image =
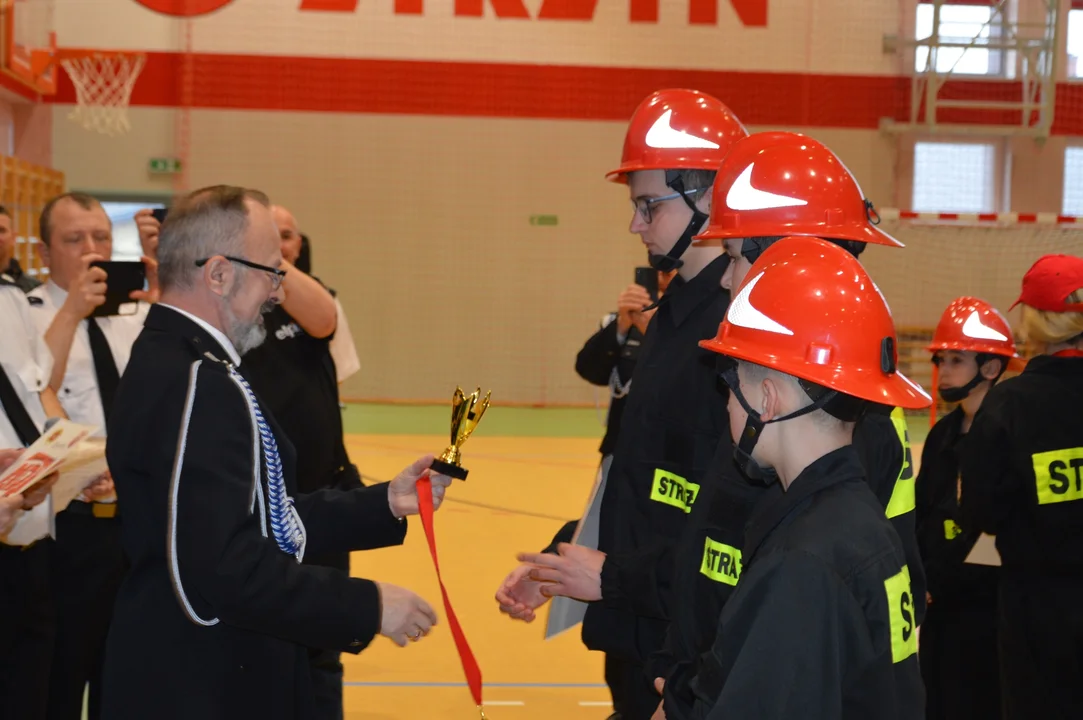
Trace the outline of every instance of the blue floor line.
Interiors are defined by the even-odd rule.
[[[353,687],[434,687],[453,688],[466,687],[466,683],[462,682],[381,682],[347,681],[343,685]],[[580,688],[591,689],[608,687],[603,683],[485,683],[485,687],[496,688],[536,688],[545,689],[568,688]]]

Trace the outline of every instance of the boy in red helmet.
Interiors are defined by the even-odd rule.
[[[999,672],[996,628],[999,567],[967,561],[981,533],[963,527],[960,509],[959,450],[985,397],[1004,372],[1020,363],[1008,321],[990,304],[974,297],[959,297],[944,312],[928,348],[939,371],[939,395],[946,401],[960,405],[934,425],[926,440],[916,484],[918,537],[927,579],[929,605],[922,628],[919,658],[927,696],[927,720],[997,720],[1000,716]]]
[[[875,213],[848,169],[826,146],[806,136],[789,132],[756,133],[735,143],[718,171],[708,228],[694,239],[694,244],[723,244],[732,259],[721,283],[731,294],[740,286],[752,264],[785,233],[823,237],[858,257],[868,243],[897,248],[903,244],[875,226]],[[672,614],[664,650],[656,655],[651,668],[663,688],[664,702],[657,716],[675,720],[688,719],[694,700],[692,681],[698,671],[700,655],[712,644],[720,611],[736,587],[740,576],[744,527],[756,501],[779,490],[775,484],[764,487],[763,478],[725,482],[725,471],[732,463],[730,455],[720,449],[721,489],[694,510],[677,556],[683,562],[677,572],[681,611]],[[914,528],[913,472],[906,421],[901,409],[877,406],[866,412],[854,430],[854,443],[870,484],[903,541],[912,584],[920,594],[915,609],[919,624],[924,614],[924,581]]]
[[[701,345],[734,361],[721,374],[731,391],[728,407],[735,459],[749,477],[774,478],[783,491],[757,504],[746,529],[740,583],[722,611],[718,633],[695,682],[694,718],[758,720],[915,720],[923,715],[924,697],[917,661],[917,630],[910,579],[902,544],[865,479],[865,471],[852,441],[854,423],[872,403],[918,409],[932,404],[928,394],[897,371],[896,336],[891,314],[878,289],[855,258],[837,245],[815,237],[785,238],[763,252],[742,283],[715,338]]]
[[[729,261],[718,247],[692,247],[692,239],[708,220],[714,175],[731,144],[748,133],[726,106],[713,97],[692,90],[663,90],[644,100],[633,115],[626,136],[621,164],[608,178],[627,185],[634,212],[629,230],[640,236],[655,270],[677,271],[647,328],[609,471],[602,479],[597,548],[559,544],[557,553],[536,553],[519,556],[524,565],[512,573],[498,591],[497,600],[509,615],[529,621],[549,596],[561,595],[588,602],[581,634],[587,647],[606,652],[606,675],[613,694],[615,712],[623,720],[648,720],[660,699],[644,664],[662,645],[673,599],[674,545],[688,522],[688,513],[712,480],[707,474],[719,440],[727,433],[723,386],[696,342],[713,336],[729,302],[719,283]]]

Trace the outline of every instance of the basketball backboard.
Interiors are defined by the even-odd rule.
[[[0,0],[0,20],[2,27],[0,34],[0,62],[4,71],[36,92],[47,95],[55,94],[59,68],[56,59],[57,44],[54,28],[54,10],[55,0]]]

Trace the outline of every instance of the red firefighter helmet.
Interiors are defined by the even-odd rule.
[[[669,89],[654,92],[638,106],[631,119],[627,128],[620,167],[607,173],[607,179],[616,182],[627,182],[626,173],[644,170],[666,170],[695,169],[717,171],[724,157],[735,141],[748,136],[747,130],[727,106],[716,98],[698,91],[686,89]]]
[[[769,247],[752,266],[735,297],[714,339],[701,341],[700,346],[723,355],[771,368],[849,396],[889,406],[917,409],[930,407],[932,399],[922,388],[897,371],[898,354],[895,327],[885,299],[857,259],[838,245],[816,237],[786,237]]]
[[[931,352],[944,350],[967,351],[989,354],[1010,358],[1009,368],[1016,369],[1023,365],[1018,353],[1009,323],[999,311],[990,304],[978,298],[964,296],[953,301],[944,312],[935,331],[931,344],[926,348]]]
[[[735,143],[716,175],[708,228],[694,239],[696,245],[717,244],[724,239],[781,236],[811,236],[832,239],[844,239],[904,248],[902,243],[874,226],[872,219],[875,212],[851,173],[833,152],[821,143],[807,136],[790,132],[764,132],[751,135]]]

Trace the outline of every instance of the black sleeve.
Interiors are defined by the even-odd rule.
[[[747,588],[740,614],[732,618],[741,652],[722,647],[736,639],[721,631],[712,653],[721,657],[728,673],[720,694],[706,717],[711,720],[755,717],[759,720],[836,720],[844,715],[842,689],[850,679],[846,671],[853,654],[848,645],[869,632],[863,610],[835,573],[814,558],[794,554],[785,558],[754,580],[756,588]]]
[[[328,489],[300,495],[296,500],[296,506],[306,529],[307,541],[306,553],[317,555],[373,549],[401,545],[406,535],[407,521],[395,519],[390,509],[388,498],[388,482],[347,491]]]
[[[209,624],[212,617],[223,623],[281,638],[306,646],[357,652],[369,644],[380,626],[380,600],[377,586],[371,581],[351,578],[333,569],[303,565],[277,547],[270,525],[264,525],[254,474],[252,420],[240,388],[223,372],[204,363],[189,393],[186,422],[171,486],[171,520],[167,538],[174,584],[190,619],[200,618]]]
[[[545,553],[557,554],[557,546],[561,543],[571,543],[574,533],[579,521],[575,520],[565,523],[553,538],[550,544],[541,551]]]
[[[885,508],[889,507],[904,461],[904,450],[900,441],[894,424],[890,417],[880,414],[871,414],[864,417],[855,427],[853,444],[859,455],[863,467],[866,473],[868,483],[879,501]]]
[[[602,604],[610,608],[629,611],[636,615],[668,620],[670,608],[666,599],[670,594],[674,577],[674,543],[660,539],[649,547],[633,553],[612,553],[607,555],[602,568],[601,581]]]
[[[961,440],[959,453],[962,489],[961,510],[964,529],[996,535],[1002,521],[1012,513],[1025,498],[1012,469],[1011,449],[1014,445],[1009,427],[998,407],[995,387],[974,417],[970,430],[965,438]]]
[[[576,372],[585,380],[595,385],[603,386],[608,384],[613,369],[617,364],[620,358],[621,346],[617,339],[617,322],[615,318],[603,327],[588,340],[578,354],[575,365]]]
[[[935,448],[939,445],[937,438],[938,434],[934,428],[926,439],[922,449],[920,469],[915,480],[915,516],[916,532],[919,543],[919,549],[923,558],[929,558],[932,549],[927,541],[927,533],[931,531],[930,525],[935,504],[935,500],[933,496],[934,490],[931,486],[931,477],[930,468],[936,452]]]

